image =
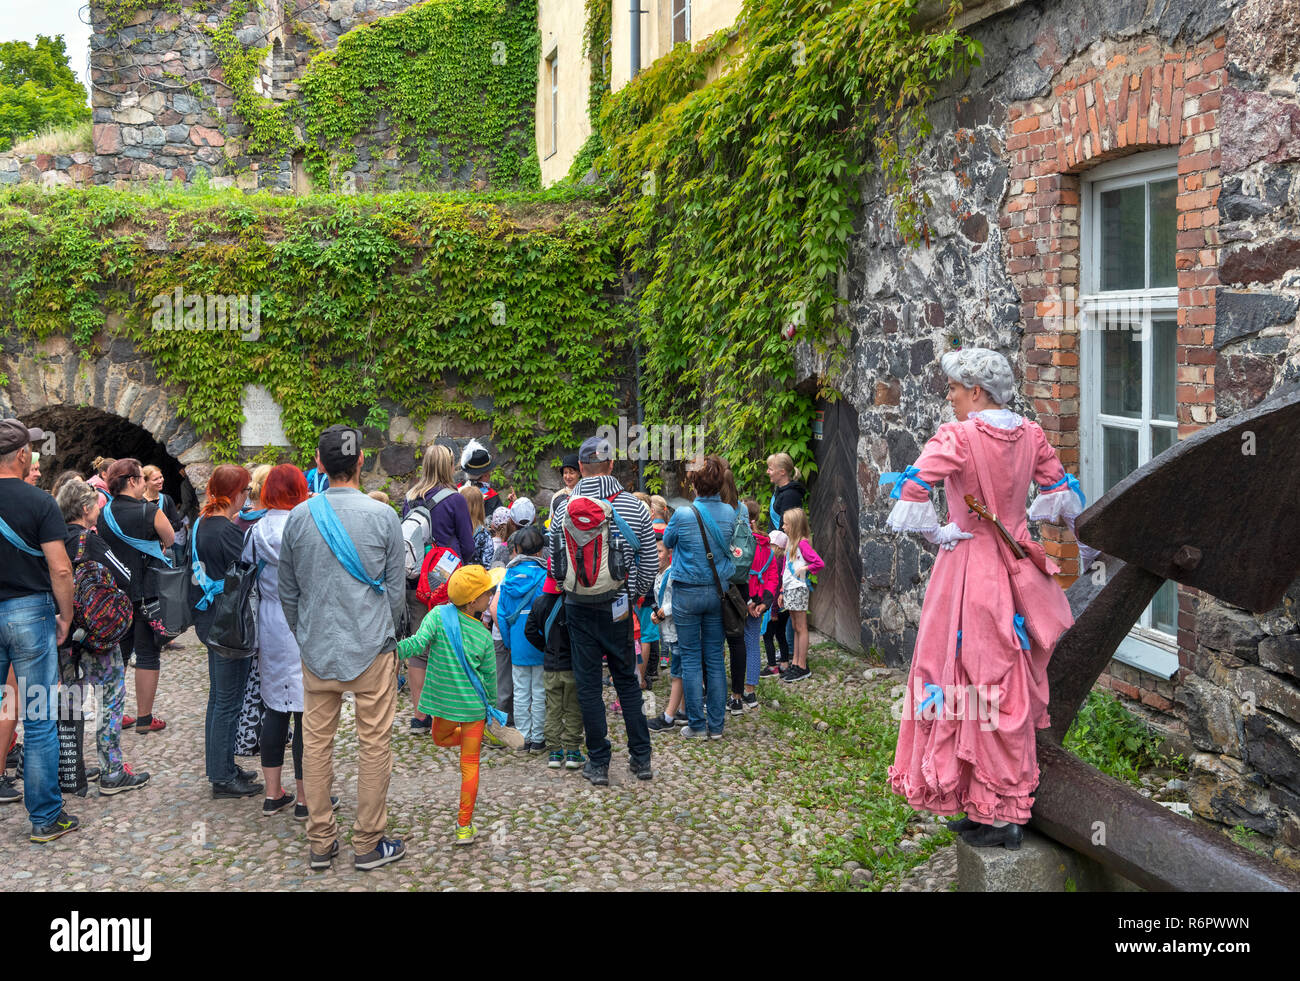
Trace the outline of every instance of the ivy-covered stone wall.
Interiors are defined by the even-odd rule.
[[[118,187],[159,181],[284,192],[536,188],[540,179],[533,138],[533,106],[538,53],[535,0],[337,0],[321,4],[292,0],[94,0],[92,4],[91,71],[96,183]]]

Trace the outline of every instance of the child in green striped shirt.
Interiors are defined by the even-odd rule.
[[[488,710],[479,691],[496,693],[495,650],[491,635],[478,618],[488,606],[493,593],[504,574],[504,569],[485,570],[482,566],[472,565],[459,567],[447,583],[448,596],[456,611],[454,623],[458,624],[465,661],[476,676],[479,687],[467,675],[448,632],[443,607],[435,607],[425,617],[415,635],[398,643],[398,656],[403,659],[425,651],[429,662],[419,702],[420,711],[433,717],[432,735],[437,746],[460,746],[462,778],[456,844],[469,844],[477,836],[472,820],[478,787],[480,752]]]

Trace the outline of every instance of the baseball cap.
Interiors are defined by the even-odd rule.
[[[788,538],[785,533],[778,529],[771,532],[769,536],[769,543],[774,547],[780,549],[785,549],[788,545]]]
[[[495,568],[489,571],[479,564],[459,567],[452,575],[447,584],[448,599],[456,606],[464,606],[472,602],[484,593],[496,588],[504,577],[506,569],[502,568]]]
[[[32,443],[44,440],[47,434],[41,429],[28,427],[16,418],[6,418],[0,421],[0,454],[10,453]]]
[[[340,424],[328,428],[322,433],[318,443],[318,451],[321,462],[327,474],[349,473],[354,468],[361,454],[362,432],[357,428]]]
[[[579,460],[584,463],[592,463],[608,461],[613,459],[613,450],[608,440],[598,436],[593,436],[585,440],[581,445],[578,455]]]
[[[510,518],[514,520],[516,524],[521,526],[530,524],[536,518],[536,510],[531,500],[526,497],[517,499],[510,507],[508,513]]]

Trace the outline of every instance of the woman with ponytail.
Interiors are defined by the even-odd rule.
[[[145,500],[146,480],[140,461],[132,457],[113,461],[106,473],[101,494],[109,499],[96,522],[98,533],[116,557],[130,572],[128,594],[133,604],[133,625],[119,642],[124,664],[135,654],[135,690],[138,713],[136,717],[124,716],[121,727],[135,726],[137,733],[159,732],[166,727],[166,722],[152,715],[160,669],[160,649],[158,637],[144,611],[145,602],[155,597],[149,595],[153,577],[145,573],[153,558],[162,563],[163,552],[173,544],[174,534],[171,524],[158,506]]]
[[[226,569],[241,557],[245,536],[233,522],[246,501],[251,476],[243,466],[221,465],[215,469],[207,485],[206,500],[193,532],[193,556],[200,569],[199,582],[191,584],[191,601],[195,607],[195,631],[206,647],[214,613],[215,584],[222,582]],[[209,693],[205,721],[205,761],[207,778],[212,784],[212,797],[216,799],[253,796],[262,792],[262,784],[254,782],[255,773],[237,768],[234,757],[237,723],[252,659],[230,659],[221,656],[208,649]]]

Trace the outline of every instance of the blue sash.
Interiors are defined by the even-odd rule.
[[[191,568],[195,584],[202,590],[203,595],[195,605],[195,609],[202,611],[207,610],[215,597],[223,593],[225,584],[224,574],[220,579],[214,580],[208,577],[205,573],[198,558],[198,531],[202,518],[196,520],[192,535],[191,546]]]
[[[111,505],[115,499],[110,495],[105,494],[109,502],[102,508],[101,512],[108,527],[115,536],[134,549],[144,554],[158,559],[170,568],[172,564],[171,558],[163,550],[159,541],[155,540],[149,541],[134,538],[124,533],[114,517],[112,513]]]
[[[308,507],[318,530],[329,548],[344,568],[351,576],[382,595],[385,591],[383,578],[372,578],[367,575],[353,543],[324,495],[319,493],[309,498]]]
[[[454,605],[447,603],[436,607],[441,618],[443,628],[451,645],[459,660],[461,666],[479,697],[490,721],[494,721],[501,726],[505,726],[507,719],[506,714],[496,709],[488,700],[483,686],[476,671],[471,668],[467,661],[464,651],[459,611]]]
[[[36,557],[43,557],[44,553],[40,550],[34,550],[24,542],[2,517],[0,517],[0,536],[2,536],[11,544],[20,551],[29,555]]]
[[[780,530],[780,517],[775,508],[775,492],[769,501],[769,518],[772,531]]]
[[[766,633],[771,611],[770,608],[765,609],[760,619],[759,632],[761,636]],[[762,577],[774,558],[775,552],[769,546],[769,555],[767,560],[763,565],[757,575],[761,583]]]
[[[254,522],[264,517],[267,513],[268,509],[264,508],[259,510],[246,510],[240,511],[238,517],[249,522]]]
[[[543,634],[545,643],[549,646],[549,635],[553,625],[557,619],[563,603],[563,598],[558,595],[552,609],[545,622]]]

